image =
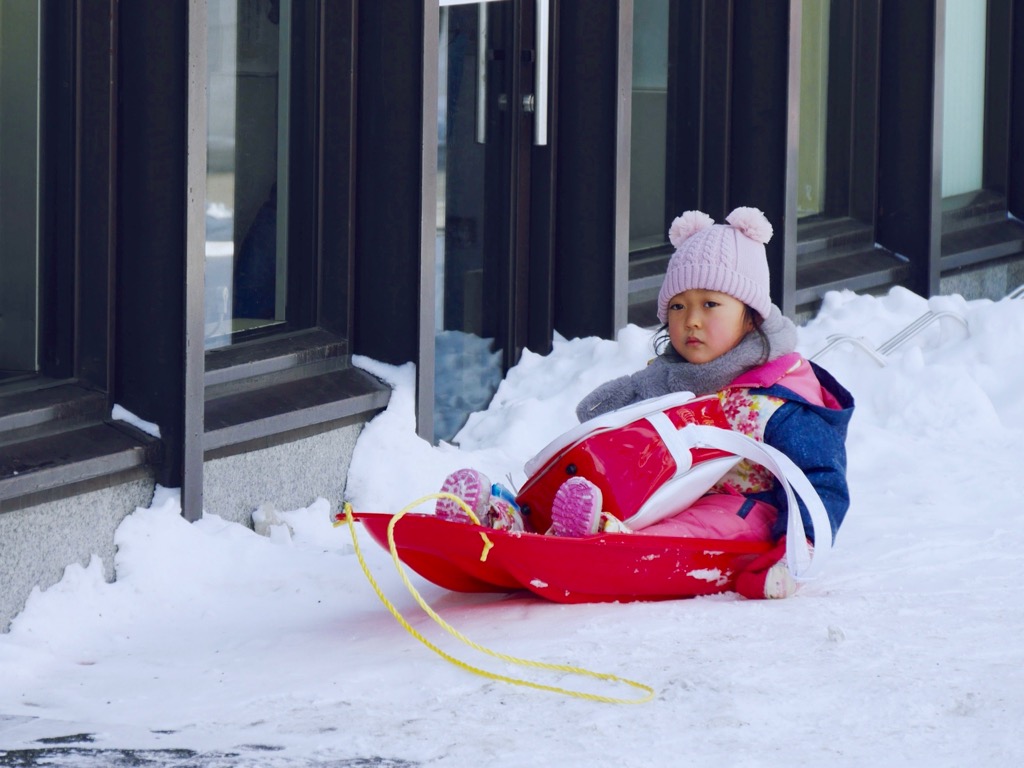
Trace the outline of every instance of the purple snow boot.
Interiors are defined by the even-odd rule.
[[[582,537],[598,533],[601,527],[603,495],[600,489],[590,481],[581,477],[571,477],[560,486],[552,501],[551,527],[549,533],[557,536],[574,537]]]
[[[486,524],[485,518],[489,505],[491,493],[491,481],[479,471],[467,467],[448,474],[439,491],[455,495],[464,501],[482,524]],[[463,508],[455,500],[448,498],[437,499],[435,507],[435,515],[443,519],[468,523],[472,521]]]

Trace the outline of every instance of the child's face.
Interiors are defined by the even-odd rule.
[[[673,348],[688,362],[697,364],[710,362],[734,348],[754,326],[747,316],[744,304],[736,298],[720,292],[700,289],[691,289],[674,295],[668,303],[668,331]]]

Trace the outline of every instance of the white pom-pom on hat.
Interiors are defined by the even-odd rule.
[[[670,241],[677,250],[687,239],[700,230],[713,226],[714,220],[706,213],[694,210],[685,212],[673,220],[668,232]]]
[[[773,227],[762,212],[758,208],[748,207],[738,207],[726,217],[726,221],[732,226],[754,241],[763,244],[767,244],[773,235]]]

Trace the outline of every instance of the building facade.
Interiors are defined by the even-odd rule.
[[[0,0],[0,631],[35,587],[53,584],[67,565],[99,554],[113,578],[114,531],[125,514],[148,504],[157,485],[179,489],[187,519],[209,512],[244,523],[261,503],[287,508],[343,498],[348,463],[361,426],[388,403],[388,389],[351,363],[353,355],[417,365],[417,428],[427,440],[451,439],[473,409],[482,408],[525,348],[546,353],[554,336],[612,335],[628,321],[649,326],[667,257],[667,227],[681,211],[698,208],[720,220],[738,204],[760,207],[776,227],[769,249],[775,302],[794,318],[809,317],[829,289],[880,292],[899,284],[919,293],[1001,298],[1024,279],[1024,0],[488,0],[51,0]]]

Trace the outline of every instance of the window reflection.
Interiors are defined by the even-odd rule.
[[[797,209],[800,217],[823,213],[825,205],[826,177],[826,149],[828,100],[830,1],[826,0],[807,0],[802,4],[800,67],[800,95]]]
[[[985,95],[987,34],[986,21],[988,3],[975,0],[948,0],[946,6],[943,111],[942,196],[946,197],[978,190],[983,186],[982,172],[984,143]]]
[[[288,72],[290,0],[208,0],[208,150],[206,196],[206,347],[212,348],[245,338],[246,332],[284,322],[287,280],[286,257]]]
[[[38,248],[39,178],[39,2],[0,0],[0,383],[38,369],[38,288],[39,266]]]
[[[635,251],[646,247],[662,245],[667,242],[666,203],[668,76],[669,0],[635,0],[633,14],[634,41],[633,50],[632,117],[629,236],[630,250]]]

